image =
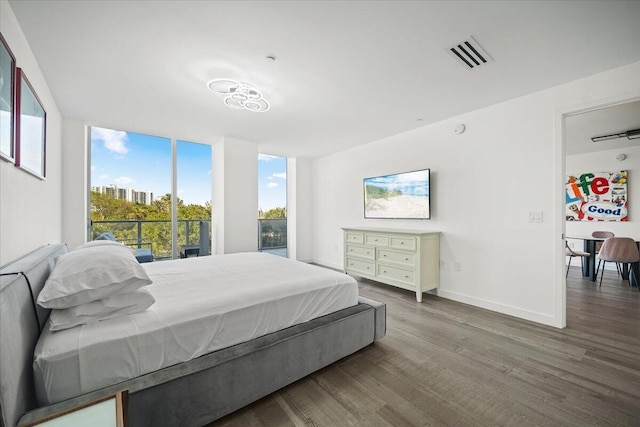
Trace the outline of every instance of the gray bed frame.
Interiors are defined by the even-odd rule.
[[[55,244],[42,247],[0,268],[0,424],[7,427],[27,422],[89,402],[123,389],[129,389],[129,425],[133,427],[144,426],[202,426],[228,414],[369,345],[386,334],[386,308],[384,304],[361,297],[358,305],[185,362],[55,404],[39,408],[35,398],[32,369],[33,352],[40,333],[49,316],[49,310],[40,308],[35,302],[58,256],[67,252],[66,244]]]

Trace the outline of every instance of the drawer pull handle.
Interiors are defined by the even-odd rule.
[[[366,254],[370,254],[369,250],[368,252],[367,250]]]
[[[369,265],[368,267],[367,265],[367,269],[370,269]]]
[[[375,242],[379,241],[377,240],[379,239],[374,239]]]
[[[405,259],[403,260],[408,261],[409,259],[405,257]]]
[[[403,276],[406,278],[409,278],[409,276],[407,275]]]
[[[404,242],[400,242],[401,245],[404,245]]]
[[[351,263],[350,262],[350,266],[353,266],[355,264]]]
[[[387,257],[387,255],[385,254],[383,254],[383,257]]]
[[[382,272],[387,273],[387,271],[385,270]]]

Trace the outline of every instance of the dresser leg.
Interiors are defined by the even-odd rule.
[[[422,302],[422,291],[421,293],[418,289],[416,292],[416,298],[417,302]]]

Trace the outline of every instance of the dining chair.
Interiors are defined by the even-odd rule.
[[[631,238],[621,237],[610,237],[605,240],[597,257],[604,263],[603,266],[599,286],[601,286],[603,276],[605,270],[606,262],[613,262],[625,264],[639,262],[640,260],[640,253],[635,241]],[[635,277],[635,273],[632,267],[630,265],[629,274]]]
[[[615,237],[615,233],[608,231],[592,231],[592,237],[602,239],[606,239],[610,237]],[[595,252],[597,256],[603,243],[603,241],[595,241]],[[601,262],[599,261],[596,268],[595,277],[597,277],[599,270]],[[616,267],[618,271],[618,274],[621,274],[621,269],[620,265],[616,262]]]
[[[571,261],[573,257],[587,257],[587,258],[591,255],[587,252],[578,250],[575,250],[569,247],[568,243],[565,241],[566,252],[566,256],[569,256],[569,260],[567,268],[566,277],[568,277],[569,270],[571,265]]]

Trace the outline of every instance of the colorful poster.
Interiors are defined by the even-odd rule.
[[[628,221],[627,171],[611,172],[587,173],[567,177],[566,188],[566,220],[571,221]]]

